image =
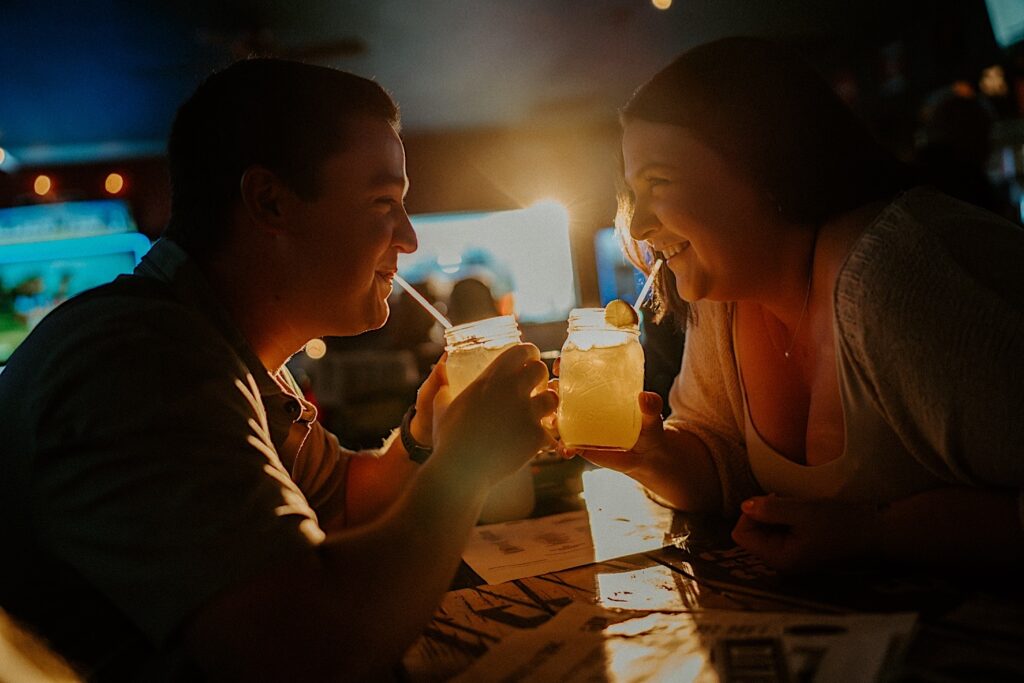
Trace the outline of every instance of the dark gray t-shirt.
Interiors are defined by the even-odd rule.
[[[270,376],[218,306],[197,268],[174,243],[160,242],[135,273],[74,298],[50,314],[15,353],[0,378],[0,546],[0,606],[40,634],[87,676],[111,679],[157,679],[183,677],[188,668],[177,637],[182,622],[215,594],[321,542],[324,535],[304,494],[290,476],[280,453],[305,408]],[[319,476],[343,494],[344,462],[337,459],[334,470]]]

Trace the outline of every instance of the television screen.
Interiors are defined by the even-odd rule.
[[[138,233],[121,233],[70,239],[51,239],[43,241],[0,244],[0,366],[4,365],[17,346],[49,311],[69,297],[112,280],[119,274],[131,272],[150,245],[148,238]]]
[[[989,17],[995,38],[1001,47],[1008,48],[1023,40],[1024,40],[1024,3],[1020,0],[986,0]]]
[[[54,239],[64,239],[116,233],[136,232],[137,228],[127,203],[122,200],[109,199],[51,203],[0,208],[0,243],[27,242]]]
[[[522,322],[563,321],[577,302],[576,282],[570,248],[568,214],[563,206],[547,201],[525,209],[477,213],[417,215],[410,217],[418,237],[419,247],[415,253],[399,255],[399,271],[409,283],[430,282],[434,291],[444,294],[461,279],[476,278],[488,285],[496,299],[511,294],[515,312]]]

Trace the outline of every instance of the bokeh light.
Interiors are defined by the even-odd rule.
[[[308,341],[305,346],[305,352],[308,357],[315,360],[323,358],[326,353],[327,348],[325,342],[319,338],[315,338]]]
[[[40,196],[44,196],[50,192],[53,186],[51,178],[46,175],[40,175],[35,178],[33,188],[35,193]]]
[[[110,173],[106,178],[104,184],[105,189],[109,194],[114,195],[118,194],[123,190],[125,182],[123,176],[117,173]]]

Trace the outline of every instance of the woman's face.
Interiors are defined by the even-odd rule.
[[[732,167],[715,151],[678,126],[634,120],[625,125],[622,140],[625,180],[634,197],[634,213],[629,227],[632,238],[646,241],[657,251],[674,274],[678,293],[684,300],[692,302],[705,298],[716,301],[731,301],[754,296],[763,283],[766,263],[773,257],[772,221],[777,220],[777,209],[767,193],[754,186],[739,170]]]

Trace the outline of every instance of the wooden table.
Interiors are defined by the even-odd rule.
[[[672,524],[675,546],[496,585],[486,585],[465,563],[425,631],[405,656],[399,678],[415,682],[445,680],[458,674],[508,636],[543,625],[571,603],[597,604],[612,609],[667,611],[734,610],[750,612],[794,612],[823,614],[917,612],[919,627],[902,664],[890,677],[898,680],[929,681],[1024,680],[1024,591],[1018,581],[934,576],[922,573],[839,570],[796,578],[779,575],[752,556],[735,546],[729,538],[730,524],[717,517],[676,513]],[[581,503],[572,484],[566,489],[540,490],[538,509],[547,515]]]

